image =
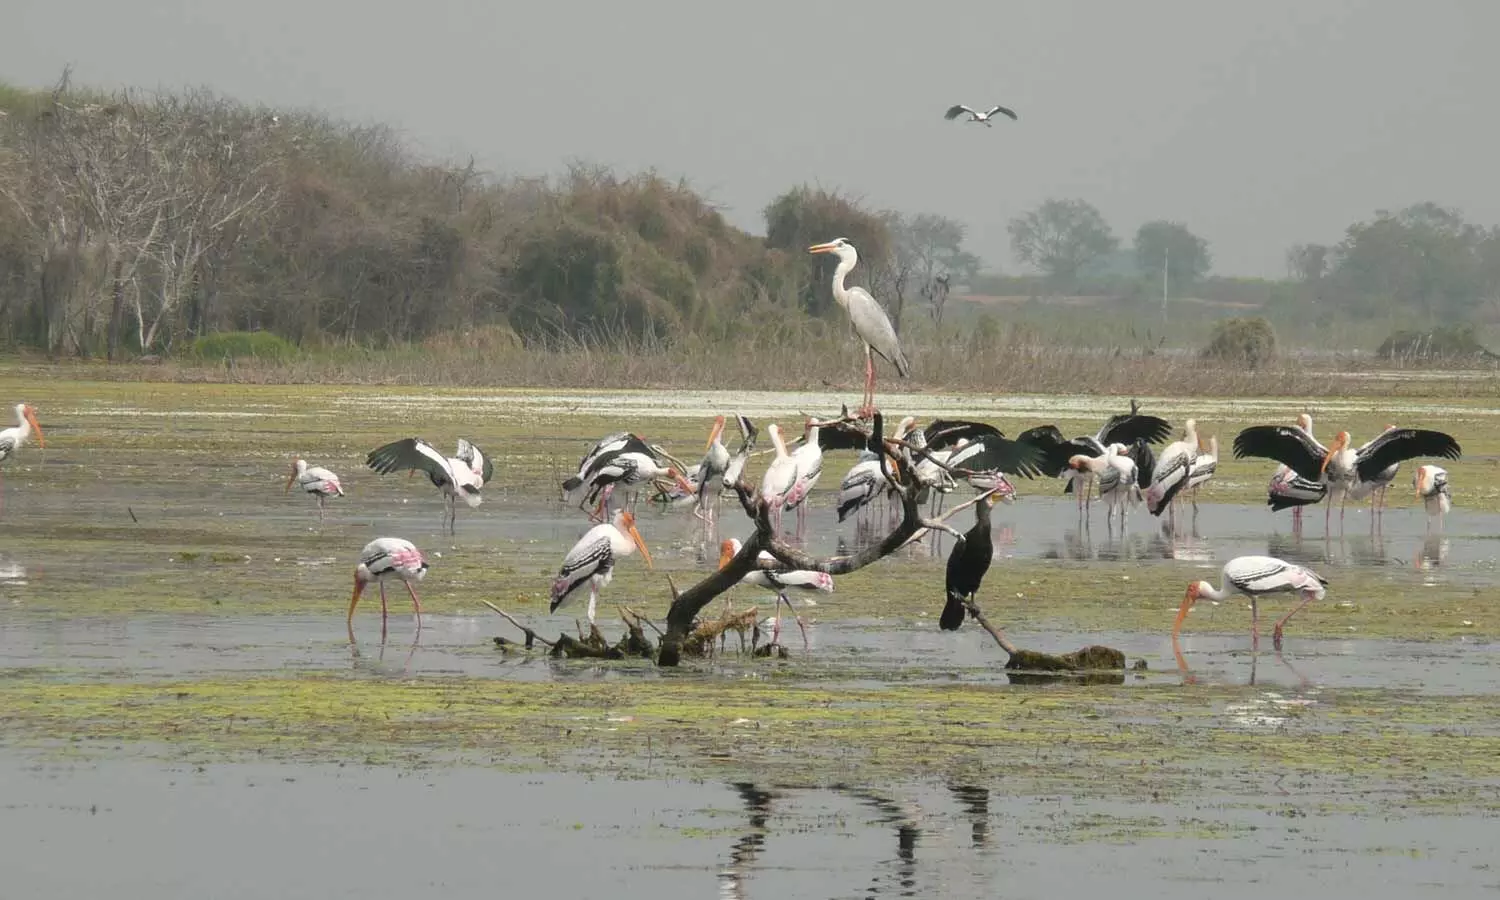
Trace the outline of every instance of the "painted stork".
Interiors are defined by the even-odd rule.
[[[991,534],[991,514],[994,494],[985,494],[975,504],[976,523],[964,536],[964,540],[955,543],[947,561],[945,579],[946,600],[939,619],[940,630],[957,630],[963,623],[966,612],[965,603],[975,595],[992,562],[994,549]]]
[[[1004,115],[1015,121],[1019,121],[1016,113],[1010,109],[999,105],[994,106],[984,111],[978,111],[961,104],[952,106],[945,112],[944,119],[951,121],[965,114],[969,116],[967,122],[983,124],[987,127],[992,127],[992,118],[998,114]]]
[[[586,484],[598,464],[603,460],[628,449],[649,453],[650,449],[639,437],[629,432],[618,432],[606,436],[598,441],[584,456],[581,460],[576,474],[564,480],[562,486],[565,496],[570,496]],[[579,503],[580,509],[593,499],[593,488]]]
[[[808,642],[805,624],[797,613],[788,594],[789,590],[805,593],[832,593],[835,589],[833,577],[827,573],[809,570],[792,570],[785,568],[773,570],[759,568],[751,571],[742,578],[740,583],[762,588],[777,593],[776,621],[773,626],[772,644],[778,643],[780,631],[780,605],[784,603],[793,616],[802,632],[805,648]],[[722,570],[742,549],[742,543],[734,537],[721,541],[719,566]],[[784,566],[770,552],[762,551],[757,556],[758,561]]]
[[[1220,602],[1230,599],[1236,592],[1250,598],[1252,617],[1252,650],[1258,650],[1258,599],[1264,596],[1279,593],[1299,593],[1303,601],[1276,623],[1273,632],[1273,644],[1276,650],[1281,650],[1284,624],[1313,600],[1322,600],[1326,594],[1327,579],[1308,569],[1277,558],[1264,556],[1242,556],[1229,560],[1222,569],[1220,586],[1216,588],[1207,581],[1199,581],[1189,584],[1173,626],[1172,637],[1175,643],[1188,613],[1201,597]]]
[[[1437,519],[1439,528],[1442,527],[1445,515],[1451,511],[1452,502],[1447,470],[1436,465],[1426,464],[1417,467],[1413,480],[1417,497],[1423,501],[1428,518],[1428,528],[1431,529],[1433,517]]]
[[[1349,492],[1349,498],[1356,501],[1370,497],[1372,514],[1377,515],[1383,514],[1386,491],[1395,480],[1399,472],[1400,462],[1395,462],[1368,479],[1361,477]],[[1386,427],[1386,432],[1396,429],[1396,425],[1392,424]],[[1355,454],[1364,451],[1365,447],[1360,447]],[[1380,439],[1378,435],[1371,442]]]
[[[1177,496],[1190,482],[1192,467],[1199,451],[1199,442],[1196,419],[1189,419],[1185,422],[1183,438],[1166,446],[1157,459],[1152,479],[1145,493],[1147,508],[1152,515],[1159,517],[1163,510],[1172,509],[1171,518],[1175,523],[1175,508],[1173,504]]]
[[[289,492],[294,483],[304,492],[316,497],[320,524],[324,519],[324,508],[327,497],[345,497],[338,476],[328,469],[321,467],[310,467],[304,458],[295,458],[283,493]]]
[[[34,408],[27,404],[16,404],[14,409],[17,425],[0,431],[0,464],[13,457],[29,438],[34,430],[40,446],[46,448],[43,431],[36,418]],[[3,491],[3,481],[0,481],[0,491]],[[0,493],[0,502],[3,502],[3,493]]]
[[[819,442],[820,427],[810,416],[805,423],[805,436],[803,444],[792,453],[791,457],[796,466],[796,473],[792,487],[786,494],[783,503],[786,510],[796,510],[799,536],[805,524],[806,500],[821,475],[823,460],[822,448]]]
[[[1076,493],[1081,512],[1088,502],[1088,489],[1093,477],[1092,471],[1081,471],[1068,465],[1073,456],[1101,457],[1109,444],[1121,444],[1128,448],[1126,455],[1136,463],[1137,476],[1145,482],[1139,486],[1145,488],[1149,483],[1154,466],[1149,444],[1163,441],[1170,432],[1170,424],[1161,417],[1140,414],[1138,401],[1131,399],[1131,412],[1111,416],[1096,434],[1064,439],[1060,429],[1053,425],[1045,425],[1026,430],[1017,436],[1017,440],[1031,444],[1043,452],[1042,474],[1052,478],[1065,477],[1064,493]]]
[[[1128,503],[1140,501],[1141,493],[1137,480],[1137,464],[1128,454],[1128,448],[1121,444],[1113,443],[1105,447],[1104,455],[1099,456],[1075,455],[1069,459],[1069,467],[1075,471],[1089,473],[1097,484],[1100,499],[1106,503],[1106,524],[1112,525],[1115,511],[1118,506],[1121,529],[1125,527]]]
[[[867,507],[884,489],[889,490],[890,486],[881,470],[880,457],[882,453],[887,455],[889,468],[893,476],[897,478],[898,462],[885,448],[882,433],[883,418],[877,413],[874,419],[874,427],[857,461],[846,474],[840,484],[839,504],[837,510],[838,520],[841,524],[849,516]],[[908,415],[899,422],[895,440],[904,440],[915,424],[916,418]]]
[[[631,439],[616,451],[603,453],[594,459],[581,483],[589,489],[585,497],[599,496],[599,505],[591,517],[602,522],[606,517],[610,498],[618,485],[633,489],[661,478],[672,479],[685,494],[693,494],[696,489],[675,466],[663,465],[656,448],[646,445],[632,434]]]
[[[433,485],[441,491],[445,500],[445,522],[451,534],[456,532],[456,502],[460,497],[471,508],[479,506],[482,501],[481,490],[493,475],[493,464],[477,446],[462,438],[458,440],[456,457],[448,458],[423,439],[414,437],[394,441],[370,451],[366,459],[367,466],[382,475],[401,470],[420,471],[426,473]]]
[[[587,617],[591,627],[595,622],[599,590],[610,583],[617,560],[639,549],[649,569],[654,567],[649,551],[635,526],[635,517],[631,512],[623,509],[615,511],[610,522],[595,525],[586,532],[567,553],[552,585],[550,611],[555,612],[566,603],[575,590],[586,582],[589,586]]]
[[[723,476],[723,485],[727,488],[732,488],[739,483],[743,475],[745,465],[754,446],[758,433],[757,427],[746,417],[742,415],[736,415],[736,421],[741,433],[741,446],[730,459]]]
[[[949,468],[960,470],[971,486],[981,491],[997,490],[997,498],[1007,503],[1013,501],[1016,490],[1005,475],[1016,475],[1031,478],[1046,472],[1045,452],[1035,445],[1020,438],[1010,440],[996,428],[985,423],[956,420],[936,420],[920,431],[920,438],[929,450],[947,454],[943,458]]]
[[[1394,463],[1425,456],[1455,460],[1461,457],[1461,446],[1449,435],[1440,431],[1392,427],[1357,449],[1351,448],[1348,431],[1339,432],[1331,447],[1325,447],[1303,428],[1291,426],[1260,425],[1248,427],[1240,432],[1234,443],[1234,456],[1269,458],[1287,465],[1304,478],[1324,481],[1328,486],[1329,506],[1325,511],[1325,529],[1329,523],[1332,502],[1340,502],[1342,524],[1348,497],[1360,481],[1373,481]]]
[[[1303,506],[1321,502],[1327,496],[1328,486],[1323,480],[1304,478],[1289,466],[1281,463],[1274,473],[1268,486],[1268,505],[1273,512],[1288,508],[1293,510],[1294,525],[1300,524]],[[1311,416],[1305,412],[1297,417],[1297,426],[1311,435],[1313,427]]]
[[[910,368],[890,319],[885,309],[862,287],[845,288],[845,277],[857,265],[858,255],[854,245],[844,238],[838,238],[832,241],[810,247],[808,252],[815,254],[832,253],[840,258],[832,279],[832,289],[835,300],[846,312],[856,333],[864,344],[866,352],[866,372],[864,394],[860,415],[866,417],[873,413],[875,373],[873,354],[878,354],[893,365],[901,377],[908,377]]]
[[[354,587],[347,614],[349,637],[353,640],[353,617],[361,595],[370,581],[378,582],[381,601],[382,623],[382,641],[387,635],[387,604],[385,592],[385,581],[393,577],[405,584],[413,603],[415,624],[419,632],[421,627],[421,605],[412,583],[423,579],[428,569],[428,564],[423,554],[410,542],[403,539],[386,537],[373,540],[363,548],[354,571]]]
[[[694,473],[687,480],[696,487],[696,513],[703,517],[708,507],[710,498],[720,498],[722,480],[728,469],[731,461],[731,455],[722,441],[722,436],[727,418],[721,414],[716,417],[705,447],[705,454]]]
[[[1191,493],[1192,503],[1196,514],[1197,506],[1197,497],[1199,488],[1213,477],[1216,471],[1219,452],[1218,440],[1216,435],[1211,435],[1208,440],[1208,447],[1205,449],[1200,438],[1199,450],[1193,462],[1192,467],[1185,489]]]
[[[762,497],[767,503],[779,526],[782,511],[787,495],[795,488],[798,472],[797,460],[789,453],[778,424],[773,423],[768,426],[768,433],[775,449],[775,456],[763,476],[760,491]]]

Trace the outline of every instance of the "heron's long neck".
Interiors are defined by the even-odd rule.
[[[852,257],[842,257],[834,273],[832,284],[833,295],[838,302],[847,305],[847,296],[848,292],[845,283],[846,276],[855,267],[857,260]]]

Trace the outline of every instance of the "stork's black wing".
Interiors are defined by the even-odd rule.
[[[1130,448],[1128,455],[1135,463],[1137,471],[1136,479],[1138,487],[1144,490],[1149,487],[1153,476],[1156,462],[1155,455],[1145,438],[1137,438]]]
[[[961,420],[939,420],[934,421],[923,430],[926,440],[926,445],[929,450],[936,451],[950,448],[960,440],[966,439],[974,441],[984,438],[1003,438],[1003,434],[993,426],[985,423]]]
[[[1033,444],[994,435],[975,440],[953,453],[949,460],[950,466],[976,472],[992,472],[996,471],[1033,478],[1045,472],[1044,466],[1046,458],[1045,452]]]
[[[1057,477],[1068,468],[1068,461],[1073,455],[1083,454],[1091,457],[1099,455],[1099,450],[1091,445],[1086,438],[1065,439],[1055,425],[1044,425],[1032,428],[1018,435],[1015,442],[1029,444],[1041,451],[1042,459],[1039,464],[1040,472],[1050,477]]]
[[[424,471],[435,485],[452,484],[453,478],[447,462],[441,453],[421,438],[409,438],[390,442],[367,453],[367,466],[381,474],[388,474],[394,471],[410,469]]]
[[[1406,428],[1388,429],[1362,448],[1358,454],[1356,468],[1361,480],[1369,481],[1392,464],[1419,457],[1433,457],[1456,460],[1462,455],[1460,446],[1451,435],[1439,431]]]
[[[1170,435],[1171,427],[1167,420],[1160,417],[1134,414],[1119,414],[1111,417],[1097,434],[1097,441],[1106,446],[1116,442],[1130,447],[1137,439],[1143,438],[1149,443],[1160,443]]]
[[[865,450],[869,443],[869,436],[861,429],[852,423],[846,422],[836,422],[819,427],[818,444],[821,450],[825,452],[836,450]]]
[[[1234,440],[1233,449],[1236,458],[1255,457],[1271,459],[1288,466],[1305,478],[1316,481],[1322,478],[1323,461],[1327,454],[1327,448],[1300,427],[1279,425],[1250,426],[1240,432]]]

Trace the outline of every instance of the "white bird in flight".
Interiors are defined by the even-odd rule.
[[[1002,114],[1013,120],[1018,120],[1016,113],[1010,109],[998,105],[994,106],[983,112],[977,111],[964,105],[954,105],[948,109],[944,119],[953,120],[966,113],[970,116],[966,121],[980,123],[991,128],[991,118],[997,114]]]

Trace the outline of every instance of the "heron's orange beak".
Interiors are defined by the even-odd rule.
[[[1176,617],[1172,631],[1174,641],[1179,634],[1184,621],[1188,613],[1195,604],[1198,597],[1198,587],[1196,582],[1189,585]]]
[[[735,555],[735,550],[732,542],[728,539],[721,541],[720,555],[718,568],[722,569],[728,565]]]
[[[643,555],[649,569],[654,569],[653,561],[644,541],[635,527],[632,518],[626,522],[628,533],[637,547]]]
[[[364,583],[359,577],[356,569],[353,592],[350,603],[348,608],[347,621],[352,630],[352,624],[353,616],[364,587]]]
[[[808,252],[813,254],[831,252],[835,249],[835,245],[830,242],[828,243],[819,244],[808,247]]]
[[[715,422],[705,446],[705,450],[709,449],[720,437],[725,426],[725,417],[722,415],[717,415]]]
[[[23,414],[28,423],[36,433],[39,445],[45,449],[45,438],[41,427],[35,416],[33,408],[28,405],[24,409]]]
[[[674,468],[669,468],[666,473],[677,482],[676,483],[687,493],[690,494],[694,493],[694,488],[692,484],[686,480],[684,476]]]

